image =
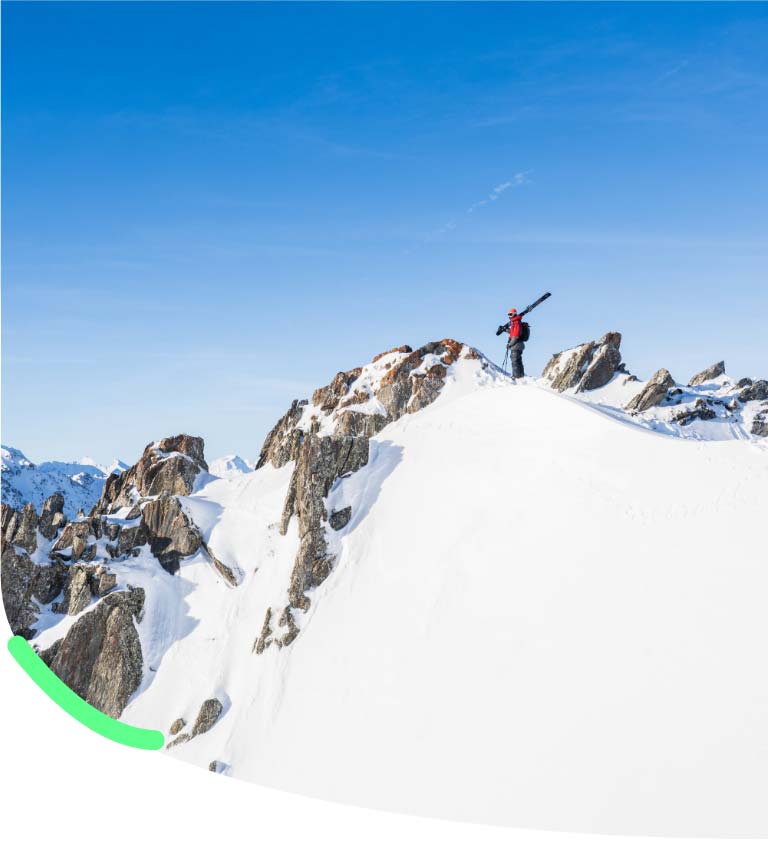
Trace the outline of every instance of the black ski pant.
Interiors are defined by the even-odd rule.
[[[517,339],[511,339],[508,343],[512,375],[513,378],[520,378],[524,377],[524,370],[522,358],[522,353],[525,347],[525,343],[521,340]]]

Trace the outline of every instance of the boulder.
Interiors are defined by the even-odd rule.
[[[621,334],[617,332],[608,332],[598,340],[582,344],[574,348],[554,355],[544,368],[542,376],[549,381],[552,388],[559,392],[571,389],[580,392],[600,388],[609,382],[617,372],[624,371],[620,350]]]
[[[628,402],[624,409],[633,413],[640,413],[660,404],[665,399],[667,392],[674,389],[675,383],[668,370],[661,368],[649,380],[641,391]]]
[[[724,361],[719,361],[706,369],[695,375],[689,380],[689,386],[697,386],[711,382],[725,373],[725,365]]]
[[[98,603],[95,609],[84,614],[75,622],[64,637],[42,652],[41,657],[54,673],[89,704],[112,717],[119,717],[131,696],[141,682],[143,663],[141,647],[135,623],[141,618],[144,602],[144,591],[139,587],[125,591],[111,593]]]
[[[192,738],[207,732],[216,724],[223,710],[222,702],[215,698],[210,698],[203,703],[199,711],[192,730]]]

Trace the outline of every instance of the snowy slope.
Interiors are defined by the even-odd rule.
[[[239,587],[227,587],[201,555],[186,559],[179,574],[177,595],[141,621],[142,646],[153,667],[123,714],[124,721],[165,730],[177,716],[191,721],[202,701],[216,695],[225,711],[211,731],[169,751],[173,756],[204,766],[215,759],[224,773],[300,792],[370,806],[486,822],[580,830],[746,834],[768,834],[768,758],[768,681],[762,673],[768,626],[764,612],[768,575],[760,534],[768,489],[767,443],[743,433],[709,434],[712,422],[695,423],[679,436],[652,431],[651,415],[633,418],[621,412],[620,383],[579,397],[555,394],[536,381],[515,383],[466,361],[456,364],[446,387],[432,405],[389,425],[371,440],[371,461],[331,489],[326,507],[352,505],[352,522],[330,538],[340,559],[301,617],[299,638],[284,650],[253,654],[265,608],[283,594],[299,541],[294,517],[285,536],[276,531],[293,465],[204,480],[201,489],[181,501],[219,557],[244,574]]]
[[[64,462],[50,461],[35,465],[29,461],[20,450],[2,445],[2,502],[18,509],[31,501],[39,512],[43,501],[54,492],[59,491],[63,493],[65,501],[65,513],[72,518],[81,509],[87,512],[99,498],[106,479],[112,471],[126,469],[127,465],[115,459],[108,467],[101,466],[88,457],[76,462]]]
[[[211,474],[221,478],[225,478],[253,471],[253,465],[238,455],[234,454],[230,454],[221,457],[214,460],[209,463],[209,470]]]

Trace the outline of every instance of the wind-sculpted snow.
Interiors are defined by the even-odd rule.
[[[448,339],[413,350],[405,345],[341,373],[306,400],[296,400],[265,439],[256,468],[248,472],[232,457],[207,465],[201,439],[182,435],[151,443],[135,466],[110,478],[96,507],[87,518],[64,520],[54,499],[44,512],[3,510],[3,596],[12,624],[85,697],[132,724],[171,731],[169,754],[226,775],[361,805],[476,821],[588,831],[747,834],[768,832],[766,807],[754,804],[768,785],[768,764],[754,755],[768,749],[768,683],[761,671],[768,632],[764,611],[768,580],[760,532],[768,490],[768,383],[756,377],[734,380],[717,363],[683,386],[662,368],[647,382],[634,377],[620,361],[618,333],[560,354],[545,378],[513,381],[474,349]]]

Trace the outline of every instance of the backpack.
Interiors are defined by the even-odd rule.
[[[530,324],[524,321],[521,323],[519,339],[523,342],[527,342],[530,337]]]

